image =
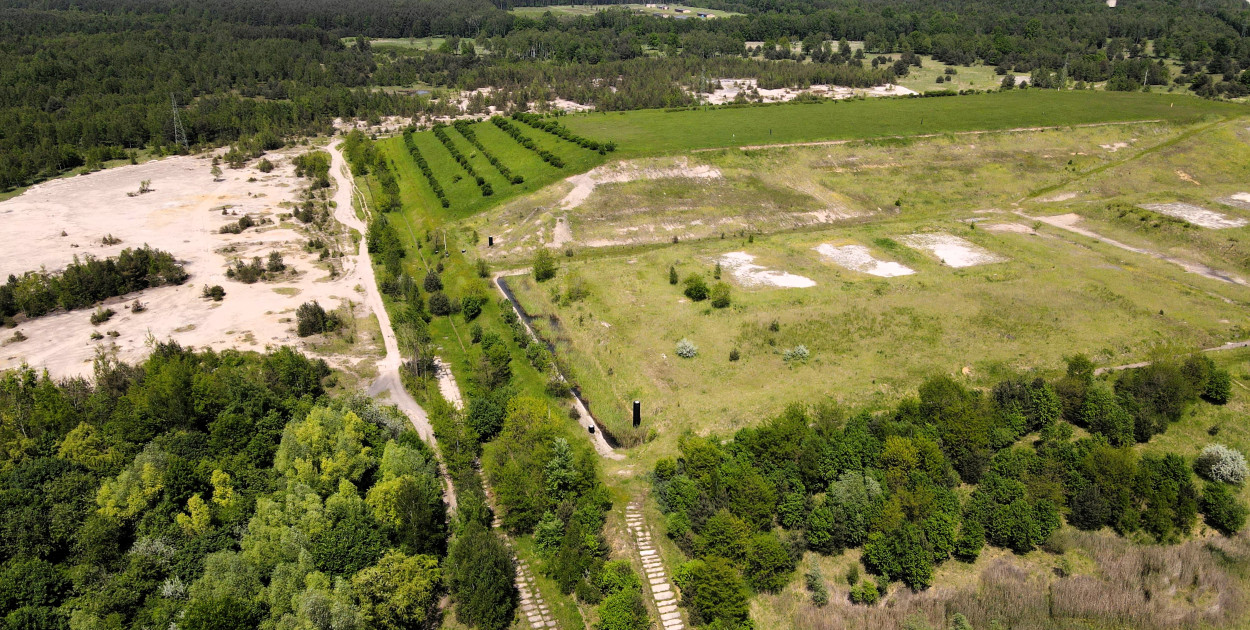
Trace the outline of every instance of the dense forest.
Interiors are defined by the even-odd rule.
[[[1130,90],[1174,81],[1205,96],[1241,96],[1249,91],[1250,46],[1243,36],[1250,12],[1231,0],[1194,5],[1170,0],[1140,0],[1112,10],[1093,0],[1059,0],[1048,3],[850,0],[711,2],[747,15],[713,20],[666,20],[614,8],[588,17],[518,16],[481,0],[411,0],[363,6],[338,0],[246,2],[242,0],[4,0],[0,2],[0,191],[26,184],[75,168],[134,158],[143,150],[179,151],[172,112],[177,108],[191,146],[238,144],[261,149],[276,148],[288,137],[326,132],[335,118],[377,119],[385,115],[447,114],[461,111],[456,99],[436,89],[497,88],[488,95],[479,92],[465,104],[471,113],[563,98],[610,110],[689,105],[713,77],[758,78],[762,87],[801,86],[822,82],[863,87],[893,80],[926,55],[951,65],[991,64],[1004,73],[1032,73],[1038,85],[1107,82],[1107,88]],[[341,37],[410,37],[451,36],[432,51],[392,46],[376,50],[363,38],[346,45]],[[374,89],[417,84],[436,88],[430,93]],[[1174,80],[1158,61],[1166,56],[1183,65]],[[836,43],[842,40],[864,41],[867,55]],[[882,65],[875,56],[892,53],[904,57]]]
[[[740,430],[731,441],[687,435],[680,442],[681,457],[658,461],[652,475],[655,495],[667,519],[667,534],[695,561],[677,574],[695,621],[732,626],[746,620],[749,592],[776,592],[789,584],[805,549],[828,555],[861,547],[861,562],[870,575],[852,585],[851,598],[858,603],[874,604],[894,580],[917,590],[929,587],[935,566],[952,559],[971,563],[987,544],[1023,554],[1040,547],[1064,521],[1081,530],[1109,528],[1122,535],[1138,534],[1167,545],[1192,535],[1200,514],[1206,526],[1231,537],[1245,526],[1246,508],[1236,497],[1236,485],[1247,475],[1244,456],[1225,447],[1207,448],[1195,463],[1180,455],[1139,455],[1132,446],[1164,431],[1194,404],[1223,404],[1229,395],[1229,376],[1203,356],[1159,362],[1106,379],[1096,378],[1087,358],[1071,358],[1066,376],[1055,381],[1019,378],[1003,381],[988,392],[973,391],[946,376],[928,379],[917,393],[886,412],[849,414],[835,405],[794,406],[760,427]],[[1073,437],[1078,427],[1087,437]]]
[[[437,601],[446,588],[447,525],[437,461],[399,412],[376,407],[367,397],[328,397],[322,384],[330,374],[325,364],[285,348],[268,354],[196,352],[162,342],[143,365],[131,366],[98,356],[93,378],[55,382],[28,369],[0,375],[0,617],[7,628],[270,627],[396,628],[432,627],[438,623]]]

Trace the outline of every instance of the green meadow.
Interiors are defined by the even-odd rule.
[[[578,114],[565,117],[562,122],[581,135],[618,142],[621,156],[654,155],[709,148],[950,133],[1042,126],[1064,126],[1125,121],[1160,120],[1171,122],[1193,122],[1213,116],[1239,115],[1245,111],[1245,105],[1210,101],[1183,95],[1080,91],[1016,90],[956,97],[868,99],[802,104],[710,108],[676,111],[654,110]]]

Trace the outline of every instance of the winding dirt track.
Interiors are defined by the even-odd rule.
[[[367,391],[370,396],[376,396],[384,392],[390,395],[390,399],[408,418],[421,438],[429,444],[438,453],[437,441],[425,410],[414,400],[404,387],[399,372],[402,360],[395,335],[378,289],[367,246],[365,224],[357,217],[353,208],[354,181],[339,148],[338,141],[327,147],[331,157],[331,175],[339,182],[333,198],[336,204],[335,218],[345,225],[358,231],[361,235],[358,254],[353,260],[354,267],[348,274],[356,278],[365,290],[367,304],[377,318],[382,332],[386,356],[377,364],[379,375]],[[449,479],[444,475],[443,480],[448,505],[453,511],[457,504],[455,490]]]

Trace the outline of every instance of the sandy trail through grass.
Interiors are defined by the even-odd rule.
[[[1200,275],[1212,279],[1243,286],[1250,286],[1250,283],[1238,276],[1218,270],[1203,264],[1166,255],[1155,251],[1137,247],[1106,237],[1077,225],[1083,219],[1080,215],[1073,213],[1043,217],[1033,217],[1017,210],[1016,214],[1028,219],[1042,222],[1125,250],[1159,259],[1179,266],[1188,272]]]

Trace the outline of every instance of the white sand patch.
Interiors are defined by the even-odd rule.
[[[1236,193],[1228,197],[1216,200],[1221,203],[1243,209],[1250,210],[1250,193],[1240,192],[1242,193]]]
[[[979,228],[990,232],[1003,233],[1037,234],[1032,228],[1018,223],[994,223],[990,224],[984,224]]]
[[[911,247],[930,252],[945,264],[952,267],[959,268],[1007,261],[1006,259],[990,252],[962,238],[948,234],[935,234],[915,234],[902,237],[902,241]]]
[[[623,183],[632,181],[670,178],[715,179],[722,177],[721,172],[715,166],[706,165],[690,166],[687,157],[682,157],[672,161],[670,166],[656,165],[654,160],[640,161],[623,161],[600,166],[585,173],[569,177],[566,181],[574,185],[573,189],[560,202],[560,207],[570,209],[580,206],[591,194],[597,185],[607,183]]]
[[[1039,199],[1038,202],[1051,203],[1067,201],[1073,199],[1078,196],[1076,192],[1061,192]]]
[[[573,238],[570,225],[567,217],[557,217],[555,227],[553,231],[552,240],[548,245],[548,247],[558,248],[563,246],[568,243],[572,242]]]
[[[872,256],[871,251],[866,247],[859,245],[853,245],[836,246],[829,244],[822,244],[814,248],[824,259],[850,270],[881,277],[894,277],[915,274],[914,270],[895,262],[879,260]]]
[[[1192,224],[1211,229],[1221,229],[1241,227],[1248,223],[1245,219],[1230,217],[1226,215],[1190,204],[1182,203],[1163,203],[1159,204],[1142,204],[1142,208],[1181,219]]]
[[[866,88],[854,88],[823,84],[818,84],[805,88],[786,88],[770,89],[760,88],[756,79],[750,78],[737,79],[729,78],[716,79],[718,86],[712,92],[699,95],[708,103],[713,105],[732,103],[741,95],[744,99],[755,102],[787,102],[793,100],[802,94],[812,94],[820,97],[840,100],[859,96],[876,97],[901,96],[917,94],[916,91],[894,84],[887,84]]]
[[[1103,144],[1098,145],[1104,149],[1114,153],[1121,149],[1129,148],[1129,143],[1125,142],[1113,142],[1115,143]]]
[[[806,288],[816,286],[815,282],[809,278],[782,271],[768,269],[762,266],[754,264],[755,256],[744,252],[730,252],[723,255],[718,259],[723,268],[733,275],[740,284],[747,287],[766,286],[785,288]]]
[[[91,309],[52,314],[22,323],[17,327],[28,339],[0,348],[0,370],[26,363],[47,369],[56,377],[91,374],[91,360],[100,345],[116,344],[119,359],[132,362],[147,356],[147,335],[200,348],[236,348],[262,350],[268,345],[303,345],[292,329],[294,310],[305,301],[317,300],[328,310],[349,299],[361,310],[363,299],[350,240],[337,224],[328,239],[343,254],[343,272],[334,280],[303,247],[309,236],[277,224],[277,214],[290,211],[284,202],[296,202],[307,181],[296,178],[289,158],[310,149],[300,148],[268,154],[277,169],[266,175],[254,169],[226,170],[221,182],[210,176],[211,162],[203,157],[174,157],[46,182],[0,204],[0,277],[43,268],[51,272],[64,268],[75,255],[114,256],[123,248],[147,245],[172,253],[191,276],[185,285],[153,288],[108,301],[118,315],[99,327],[90,326]],[[267,256],[270,251],[281,251],[289,271],[282,281],[246,284],[225,278],[228,261],[236,257]],[[218,233],[219,228],[245,214],[275,222],[234,235]],[[226,298],[218,303],[200,297],[204,285],[223,285]],[[89,340],[91,332],[118,331],[117,339]],[[151,180],[152,192],[130,197],[142,180]],[[148,305],[140,314],[125,308],[135,298]],[[100,239],[109,233],[122,242],[105,247]],[[295,289],[278,293],[275,288]]]

